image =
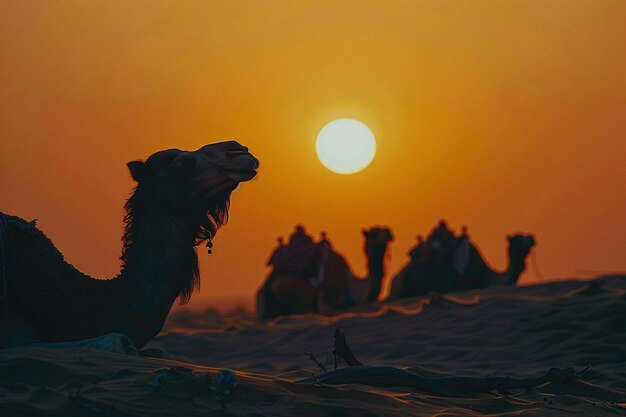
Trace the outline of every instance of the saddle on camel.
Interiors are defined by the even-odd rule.
[[[445,221],[441,220],[437,226],[431,232],[425,241],[420,234],[418,237],[418,244],[408,252],[412,263],[440,265],[452,264],[459,273],[463,273],[467,267],[469,256],[469,240],[467,234],[467,229],[464,225],[461,235],[457,236],[449,229]]]
[[[282,237],[278,239],[279,246],[275,249],[267,263],[268,266],[272,266],[277,273],[288,274],[310,281],[314,288],[318,288],[324,283],[325,277],[324,269],[330,248],[329,244],[325,237],[325,233],[322,233],[322,239],[318,242],[314,242],[312,236],[306,233],[303,226],[298,225],[289,238],[289,242],[285,245]]]

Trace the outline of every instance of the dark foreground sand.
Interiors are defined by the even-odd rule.
[[[607,277],[591,282],[574,281],[519,288],[506,288],[428,297],[370,306],[332,318],[316,316],[285,317],[259,325],[244,313],[225,317],[210,313],[173,315],[163,332],[150,346],[168,350],[178,361],[133,357],[89,350],[56,351],[31,348],[0,350],[0,416],[210,416],[225,415],[248,416],[401,416],[412,415],[437,416],[580,416],[626,415],[626,277]],[[323,386],[300,385],[293,382],[321,371],[302,352],[312,352],[317,359],[333,369],[332,337],[336,327],[342,327],[356,356],[366,364],[390,365],[429,375],[508,376],[520,378],[538,376],[553,367],[575,367],[581,378],[570,378],[528,390],[457,397],[433,396],[403,388],[376,388],[363,385]],[[237,372],[238,384],[224,410],[213,388],[217,368],[231,368]],[[154,387],[155,375],[165,368],[169,383]]]

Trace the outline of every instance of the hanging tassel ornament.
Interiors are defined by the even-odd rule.
[[[206,244],[206,246],[208,249],[208,254],[212,254],[212,252],[213,244],[211,240],[208,240]]]

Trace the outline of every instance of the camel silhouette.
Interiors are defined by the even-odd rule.
[[[385,274],[384,260],[389,244],[393,239],[391,231],[384,227],[374,227],[362,231],[365,241],[364,249],[367,259],[368,272],[366,277],[360,278],[354,275],[344,257],[334,250],[324,233],[321,241],[314,243],[311,237],[305,234],[304,230],[300,225],[291,237],[289,244],[285,245],[279,239],[279,246],[274,252],[268,263],[273,269],[257,293],[257,318],[266,319],[289,314],[320,313],[329,314],[347,307],[376,300],[381,290],[383,278]]]
[[[442,221],[431,233],[427,240],[418,237],[418,245],[409,252],[411,258],[408,264],[399,271],[393,279],[390,294],[390,299],[395,299],[422,295],[432,292],[448,292],[481,288],[497,285],[515,285],[522,273],[526,268],[526,258],[536,241],[532,235],[517,234],[508,237],[508,249],[509,263],[505,271],[501,272],[493,271],[485,261],[475,244],[470,239],[464,226],[461,236],[455,236],[447,227],[446,222]]]
[[[157,152],[144,161],[128,162],[129,173],[138,184],[125,206],[122,264],[120,275],[110,280],[94,279],[82,273],[67,262],[49,239],[31,222],[0,213],[0,240],[4,262],[0,262],[0,302],[0,348],[45,342],[49,347],[92,346],[110,350],[135,352],[160,332],[176,297],[184,304],[199,285],[199,272],[196,246],[206,241],[209,247],[218,228],[227,221],[230,195],[240,182],[251,180],[256,174],[258,160],[243,146],[234,141],[205,145],[194,152],[173,149]]]

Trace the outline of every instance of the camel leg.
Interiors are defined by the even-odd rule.
[[[116,353],[122,353],[137,356],[139,351],[137,349],[128,337],[120,333],[109,333],[104,335],[86,339],[66,342],[46,343],[38,343],[30,344],[29,346],[51,349],[79,348],[86,347]]]

